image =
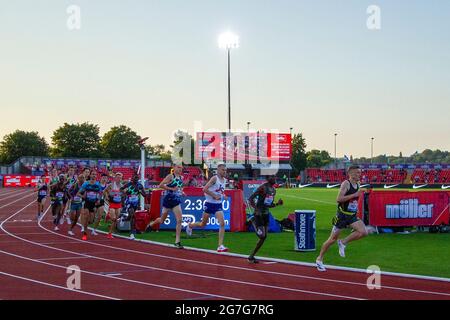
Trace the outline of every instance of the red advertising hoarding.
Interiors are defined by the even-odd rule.
[[[282,133],[244,133],[240,132],[236,133],[214,132],[198,132],[195,147],[195,156],[198,161],[216,160],[228,162],[239,161],[243,163],[246,160],[255,161],[259,160],[272,161],[288,161],[291,159],[292,147],[292,139],[290,134]]]
[[[40,176],[22,175],[5,175],[3,181],[3,186],[6,187],[29,187],[27,186],[35,187],[37,184],[39,180]],[[48,184],[48,178],[46,178]]]
[[[391,191],[372,191],[369,196],[369,224],[373,226],[397,226],[401,227],[416,226],[448,225],[450,213],[449,204],[449,193],[440,191],[407,192]]]

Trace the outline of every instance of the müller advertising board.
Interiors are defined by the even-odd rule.
[[[441,191],[425,191],[415,192],[393,191],[371,191],[368,198],[369,220],[369,224],[373,226],[397,226],[401,227],[416,226],[420,226],[449,225],[450,208],[449,207],[449,192]]]

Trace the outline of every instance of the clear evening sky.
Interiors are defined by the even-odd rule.
[[[294,132],[302,132],[310,149],[325,149],[334,155],[334,132],[338,133],[337,141],[338,155],[370,156],[370,138],[375,137],[374,154],[409,154],[428,148],[450,151],[450,1],[446,0],[347,0],[343,1],[261,0],[141,0],[126,1],[110,0],[0,0],[0,99],[1,117],[0,138],[17,129],[37,131],[50,142],[52,131],[65,122],[73,123],[88,121],[100,125],[102,135],[113,125],[126,124],[143,136],[150,136],[150,144],[162,143],[168,146],[173,132],[179,128],[194,132],[194,121],[201,121],[203,129],[227,130],[226,51],[218,48],[217,39],[221,32],[231,30],[240,36],[240,47],[232,51],[232,121],[234,129],[245,130],[249,120],[253,129],[276,129],[287,133],[292,125]],[[370,4],[381,8],[381,30],[368,30],[366,22],[369,15],[366,11]],[[69,15],[66,11],[70,4],[81,8],[81,29],[70,31],[66,25]]]

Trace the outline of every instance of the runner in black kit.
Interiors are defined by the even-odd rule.
[[[66,192],[65,183],[65,179],[64,175],[60,175],[59,180],[59,182],[52,187],[50,191],[51,201],[52,213],[54,220],[53,219],[54,226],[55,224],[54,230],[57,231],[59,230],[58,225],[61,218],[62,210],[61,210]]]
[[[276,190],[274,186],[276,182],[276,178],[273,174],[272,176],[267,176],[267,182],[259,187],[249,198],[249,203],[254,209],[254,216],[251,222],[259,239],[255,248],[248,258],[249,263],[259,263],[254,257],[263,244],[267,236],[268,231],[269,219],[269,209],[279,205],[282,205],[283,203],[282,199],[279,199],[277,203],[274,203],[274,199],[276,194]],[[256,204],[254,203],[256,198]]]
[[[339,249],[339,253],[341,257],[345,257],[345,248],[348,243],[363,238],[368,234],[364,224],[357,216],[358,210],[358,198],[363,191],[359,186],[361,171],[360,166],[349,166],[348,173],[349,179],[344,181],[341,185],[337,200],[338,206],[337,213],[332,222],[333,228],[330,236],[327,241],[323,244],[319,255],[316,260],[317,269],[320,271],[327,271],[323,263],[323,257],[331,245],[337,241]],[[342,230],[349,226],[354,230],[349,236],[342,240],[338,240]]]
[[[43,213],[44,204],[48,194],[48,186],[45,180],[45,176],[42,176],[39,180],[37,187],[38,196],[37,203],[38,211],[37,215],[38,221]]]
[[[85,181],[85,179],[84,175],[79,175],[77,181],[74,185],[73,184],[69,190],[69,196],[71,203],[70,212],[71,224],[69,228],[68,234],[72,236],[74,235],[73,230],[79,219],[83,206],[83,200],[81,196],[77,195],[78,193]]]

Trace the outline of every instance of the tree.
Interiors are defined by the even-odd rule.
[[[64,125],[53,132],[52,141],[53,146],[52,153],[53,157],[71,157],[92,158],[101,157],[99,129],[98,125],[91,124],[86,122],[81,124],[72,124],[64,123]]]
[[[134,131],[126,126],[122,125],[120,126],[116,126],[112,128],[106,133],[103,136],[101,142],[101,148],[104,156],[108,158],[117,159],[135,159],[140,158],[140,149],[137,141],[142,138]]]
[[[45,139],[45,138],[39,136],[38,132],[29,132],[17,130],[12,133],[5,136],[3,140],[0,144],[0,163],[9,164],[13,162],[19,158],[23,156],[49,156],[49,146]]]
[[[306,156],[306,143],[301,133],[294,134],[294,135],[292,139],[292,152],[291,165],[293,168],[293,172],[294,176],[296,176],[302,171],[306,168],[307,163]]]
[[[330,155],[327,151],[323,150],[321,151],[317,150],[313,149],[315,150],[308,151],[306,155],[307,165],[307,167],[312,168],[319,168],[325,166],[330,163],[332,162],[331,156]]]
[[[162,144],[158,144],[153,146],[152,145],[148,145],[146,148],[147,152],[149,156],[155,156],[160,157],[160,160],[166,161],[170,161],[171,159],[171,153],[164,148],[166,147]]]

